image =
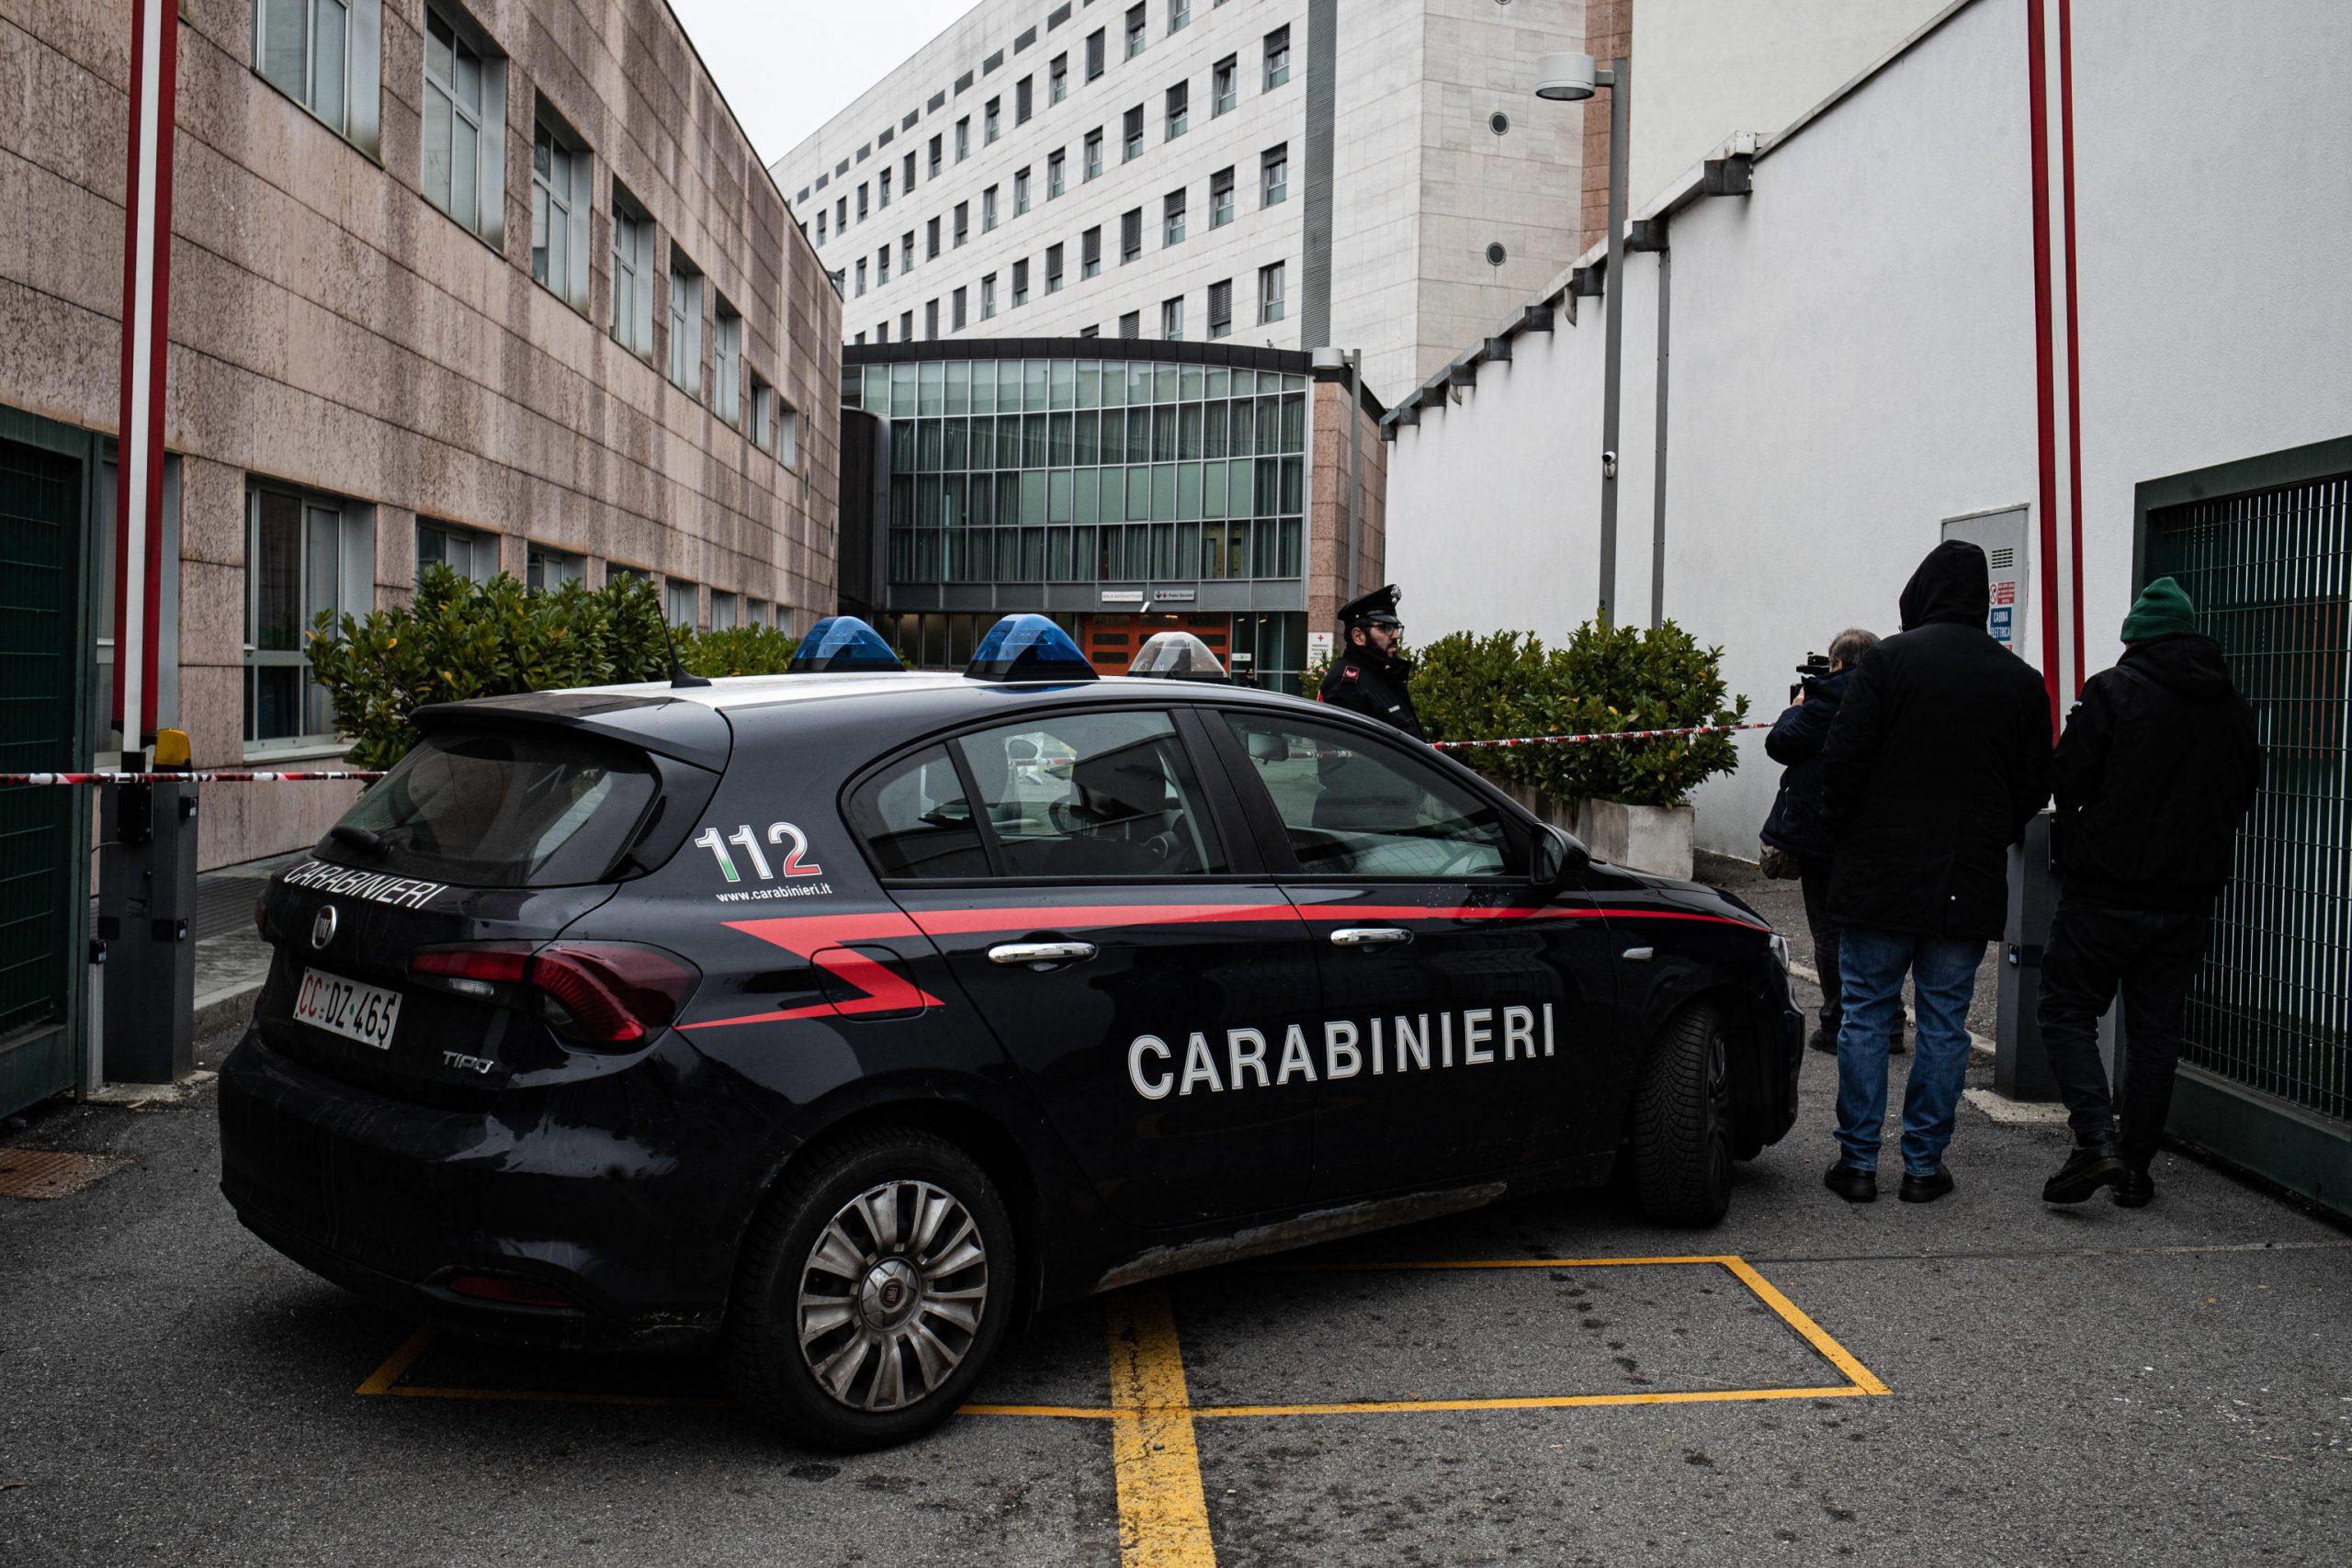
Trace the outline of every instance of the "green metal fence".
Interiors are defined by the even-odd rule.
[[[2196,604],[2199,627],[2221,642],[2235,682],[2254,705],[2266,752],[2264,788],[2239,833],[2234,877],[2216,908],[2212,949],[2189,999],[2184,1077],[2173,1129],[2240,1163],[2341,1210],[2352,1211],[2352,438],[2140,486],[2137,582],[2173,575]]]

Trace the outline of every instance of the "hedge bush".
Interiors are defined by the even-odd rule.
[[[436,564],[423,572],[413,604],[358,615],[321,614],[309,636],[313,675],[328,692],[339,732],[352,740],[351,761],[360,768],[389,768],[418,738],[410,717],[420,705],[470,697],[661,679],[670,672],[671,635],[658,593],[647,579],[616,578],[593,592],[574,582],[535,595],[507,573],[477,584]],[[682,664],[695,672],[712,676],[772,672],[786,666],[797,640],[765,627],[745,626],[699,635],[680,630],[675,640]]]
[[[1416,650],[1411,689],[1417,710],[1432,741],[1733,724],[1747,714],[1745,695],[1726,702],[1720,648],[1705,648],[1670,621],[1655,630],[1586,623],[1565,647],[1549,649],[1527,633],[1453,634]],[[1679,806],[1703,779],[1736,769],[1738,756],[1730,734],[1470,750],[1453,753],[1493,777],[1542,790],[1560,799],[1600,798],[1660,807]]]

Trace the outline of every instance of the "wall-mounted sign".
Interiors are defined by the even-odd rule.
[[[1333,657],[1336,635],[1333,631],[1310,631],[1307,635],[1307,658],[1310,664],[1322,662],[1329,660]]]
[[[1159,588],[1152,591],[1152,600],[1157,603],[1191,603],[1196,600],[1196,591],[1192,588]]]
[[[1105,590],[1099,592],[1100,603],[1106,604],[1141,604],[1144,601],[1144,592],[1139,590]]]

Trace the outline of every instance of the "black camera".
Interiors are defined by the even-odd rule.
[[[1826,655],[1815,652],[1809,652],[1804,661],[1794,669],[1803,679],[1816,679],[1827,676],[1831,671],[1831,661]],[[1802,681],[1789,689],[1789,701],[1792,704],[1798,700],[1802,688]]]

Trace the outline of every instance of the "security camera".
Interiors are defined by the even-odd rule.
[[[1615,479],[1617,471],[1617,453],[1613,450],[1606,450],[1601,454],[1604,479]]]

